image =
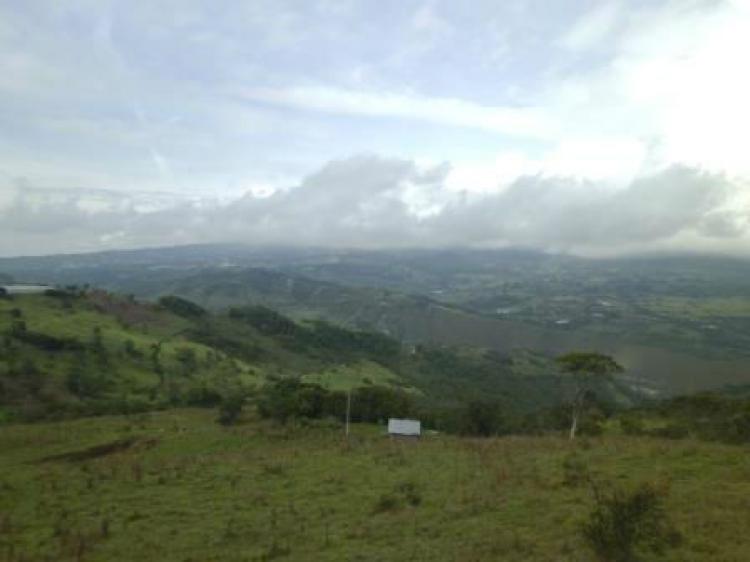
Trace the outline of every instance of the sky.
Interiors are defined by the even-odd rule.
[[[0,256],[29,255],[212,242],[350,247],[525,247],[597,257],[668,250],[750,256],[750,71],[750,0],[536,0],[514,1],[174,0],[0,0]]]

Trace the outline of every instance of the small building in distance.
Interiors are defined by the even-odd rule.
[[[421,422],[418,420],[404,419],[390,418],[388,422],[388,434],[390,437],[403,438],[419,438],[421,435]]]

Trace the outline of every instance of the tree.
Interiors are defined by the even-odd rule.
[[[198,369],[198,361],[194,349],[185,347],[177,348],[175,355],[176,360],[180,365],[180,369],[182,376],[187,377],[193,374]]]
[[[207,316],[207,311],[198,305],[186,299],[172,295],[168,295],[160,298],[158,302],[162,307],[179,316],[186,318],[201,318]]]
[[[507,424],[505,419],[501,414],[501,404],[496,401],[477,401],[476,400],[467,404],[465,411],[462,417],[461,432],[468,435],[489,436],[506,433],[507,429]]]
[[[557,358],[556,361],[562,372],[570,376],[573,382],[573,396],[571,402],[571,425],[569,435],[570,441],[575,438],[579,420],[585,409],[587,397],[593,392],[592,387],[596,382],[608,380],[614,375],[623,371],[623,367],[609,356],[593,352],[571,352]]]

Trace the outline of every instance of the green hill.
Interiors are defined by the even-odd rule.
[[[510,356],[525,348],[552,355],[578,349],[591,349],[613,356],[627,368],[631,384],[661,395],[678,394],[747,383],[750,366],[750,294],[746,280],[750,274],[750,261],[697,255],[657,256],[598,260],[518,250],[353,250],[273,248],[218,244],[73,255],[0,259],[0,273],[12,275],[17,281],[88,285],[152,300],[174,293],[216,311],[232,306],[265,305],[296,319],[322,319],[352,328],[380,331],[405,342],[491,348]]]
[[[97,290],[80,291],[58,291],[48,295],[24,295],[0,300],[0,333],[2,337],[0,360],[0,418],[36,419],[45,417],[142,411],[178,406],[216,406],[227,395],[238,392],[251,395],[271,380],[289,378],[319,385],[334,392],[359,387],[384,387],[409,394],[417,404],[432,408],[454,407],[474,399],[496,400],[505,404],[508,411],[518,415],[559,403],[562,397],[560,381],[548,359],[525,352],[512,357],[472,348],[405,346],[383,334],[345,329],[322,321],[296,322],[265,307],[241,307],[214,314],[178,297],[163,298],[158,305]]]

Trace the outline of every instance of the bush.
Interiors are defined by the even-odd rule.
[[[245,400],[244,394],[238,393],[234,393],[224,398],[219,406],[219,415],[217,420],[220,424],[225,426],[232,425],[238,420],[243,408]]]
[[[673,440],[683,439],[689,436],[689,429],[675,423],[671,423],[663,427],[657,428],[651,431],[651,435],[667,439],[675,439]]]
[[[510,429],[506,420],[502,413],[503,408],[499,402],[493,401],[473,401],[467,404],[460,423],[460,432],[465,435],[487,436],[500,435],[508,433]]]
[[[397,511],[406,506],[417,508],[422,503],[422,496],[417,485],[409,480],[396,485],[392,492],[382,494],[378,499],[373,508],[373,514]]]
[[[619,421],[622,431],[627,435],[634,435],[632,436],[642,435],[644,432],[644,428],[643,421],[640,417],[634,416],[623,416]]]
[[[95,398],[100,396],[108,390],[111,386],[110,381],[100,373],[92,370],[81,364],[75,363],[66,374],[65,385],[69,392],[80,398]]]
[[[583,436],[600,436],[604,430],[604,423],[606,419],[603,413],[598,409],[589,409],[579,422],[578,433]]]
[[[584,483],[589,480],[590,474],[585,460],[575,453],[574,453],[567,456],[563,462],[563,485],[570,487],[576,487]]]
[[[72,351],[79,351],[84,349],[84,345],[74,337],[59,337],[44,333],[28,330],[24,321],[15,321],[11,329],[11,336],[19,341],[47,352]]]
[[[186,393],[185,400],[186,405],[197,407],[212,407],[221,406],[224,400],[218,390],[205,384],[198,384],[198,385],[190,387]]]
[[[298,379],[284,378],[266,386],[259,396],[258,411],[262,417],[274,419],[283,423],[295,419],[318,419],[326,417],[334,417],[340,419],[345,415],[347,397],[344,392],[331,392],[316,384],[303,383]],[[353,389],[351,396],[351,422],[377,422],[392,417],[405,417],[414,412],[414,406],[411,397],[402,391],[376,386]]]
[[[679,542],[680,537],[669,522],[663,505],[665,493],[649,484],[643,484],[633,490],[629,491],[616,490],[609,494],[604,495],[595,490],[596,505],[581,530],[584,538],[599,560],[606,562],[634,562],[642,559],[643,555],[647,553],[661,554],[666,548],[674,546]]]
[[[389,494],[382,494],[372,509],[374,514],[392,511],[396,511],[401,508],[402,502],[401,504],[400,498],[393,494],[387,493]]]

